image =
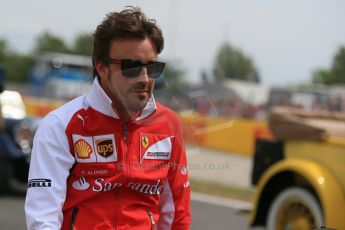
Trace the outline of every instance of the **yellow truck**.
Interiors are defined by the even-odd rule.
[[[263,226],[270,230],[290,229],[295,230],[304,230],[318,229],[323,226],[329,228],[341,230],[345,229],[345,115],[337,112],[308,112],[297,109],[278,108],[273,111],[269,121],[269,127],[274,137],[273,139],[257,139],[252,174],[252,183],[257,187],[254,202],[254,207],[250,221],[252,226]]]

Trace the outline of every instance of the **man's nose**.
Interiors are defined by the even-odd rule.
[[[149,82],[149,80],[148,71],[146,67],[143,67],[137,79],[137,81],[144,82]]]

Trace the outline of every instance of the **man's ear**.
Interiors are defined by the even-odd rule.
[[[97,71],[100,78],[102,79],[108,76],[108,72],[107,72],[108,70],[107,65],[102,61],[97,61],[95,66]]]

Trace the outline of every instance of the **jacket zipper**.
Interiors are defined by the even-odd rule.
[[[130,172],[130,157],[128,149],[128,144],[127,140],[128,134],[128,127],[129,126],[125,125],[123,127],[123,136],[125,152],[125,156],[126,160],[125,165],[127,173],[124,174],[128,177],[130,177],[131,173]]]
[[[147,210],[147,213],[149,217],[151,225],[151,230],[155,229],[154,228],[155,222],[151,212],[149,211],[151,210]]]
[[[76,207],[76,208],[73,209],[72,214],[71,226],[71,230],[74,230],[74,227],[76,220],[79,210],[80,209]]]

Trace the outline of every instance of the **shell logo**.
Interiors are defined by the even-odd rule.
[[[81,139],[79,139],[79,140],[75,142],[75,152],[77,153],[77,157],[83,159],[89,159],[92,152],[92,148],[91,147],[85,140]]]

